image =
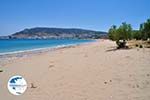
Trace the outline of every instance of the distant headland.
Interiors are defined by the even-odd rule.
[[[53,28],[41,27],[37,27],[35,28],[25,29],[19,32],[17,32],[11,35],[7,36],[0,36],[0,39],[94,39],[103,38],[107,38],[107,32],[97,31],[83,29],[71,28]]]

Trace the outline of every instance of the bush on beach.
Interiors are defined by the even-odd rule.
[[[127,48],[126,44],[127,42],[127,41],[135,39],[136,40],[140,40],[144,41],[142,40],[146,41],[147,39],[147,44],[149,44],[150,42],[150,19],[147,20],[147,21],[140,25],[140,26],[139,30],[132,30],[132,26],[131,25],[126,23],[127,22],[123,22],[118,28],[116,25],[111,25],[113,26],[109,29],[108,33],[109,39],[114,40],[112,41],[116,41],[116,43],[118,47],[117,47],[118,49],[123,48]],[[143,48],[143,46],[139,46],[141,48]],[[138,44],[136,45],[137,47],[138,45]]]
[[[123,24],[119,26],[119,28],[117,28],[117,26],[114,25],[110,28],[108,33],[110,34],[108,34],[110,39],[116,41],[116,43],[118,47],[116,48],[125,48],[126,46],[126,41],[130,39],[131,39],[131,35],[132,29],[131,25],[124,22],[125,23],[121,23]]]

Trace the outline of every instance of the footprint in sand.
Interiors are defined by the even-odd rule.
[[[54,67],[54,65],[49,65],[49,69],[50,68]]]
[[[108,84],[109,83],[105,81],[104,84]],[[110,84],[112,81],[113,80],[109,80]]]
[[[140,87],[137,83],[136,87],[139,88]]]
[[[107,84],[107,82],[104,82],[104,84]]]
[[[150,74],[147,74],[148,78],[150,75]]]
[[[37,88],[37,86],[36,86],[32,83],[31,82],[31,87],[29,88]]]
[[[150,82],[148,81],[144,82],[148,85],[150,84]]]
[[[86,55],[85,53],[84,57],[88,57],[87,53]]]
[[[135,85],[133,85],[132,88],[139,88],[141,87],[137,84]]]

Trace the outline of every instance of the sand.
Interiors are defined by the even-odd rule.
[[[9,62],[0,66],[1,70],[2,68],[4,72],[0,72],[0,100],[150,100],[150,49],[142,48],[141,49],[137,48],[130,49],[126,50],[115,50],[115,43],[109,40],[99,40],[96,42],[87,44],[73,47],[65,48],[33,55],[29,56],[16,58]],[[7,88],[7,82],[9,78],[14,75],[22,75],[26,80],[28,84],[28,87],[24,94],[17,96],[10,94]]]

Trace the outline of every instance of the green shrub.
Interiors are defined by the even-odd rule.
[[[124,22],[125,23],[121,23],[123,24],[118,27],[118,28],[114,25],[109,29],[108,34],[109,38],[114,41],[116,41],[116,43],[118,46],[118,48],[125,48],[126,46],[126,40],[130,40],[132,36],[131,33],[132,33],[132,29],[131,25]]]

